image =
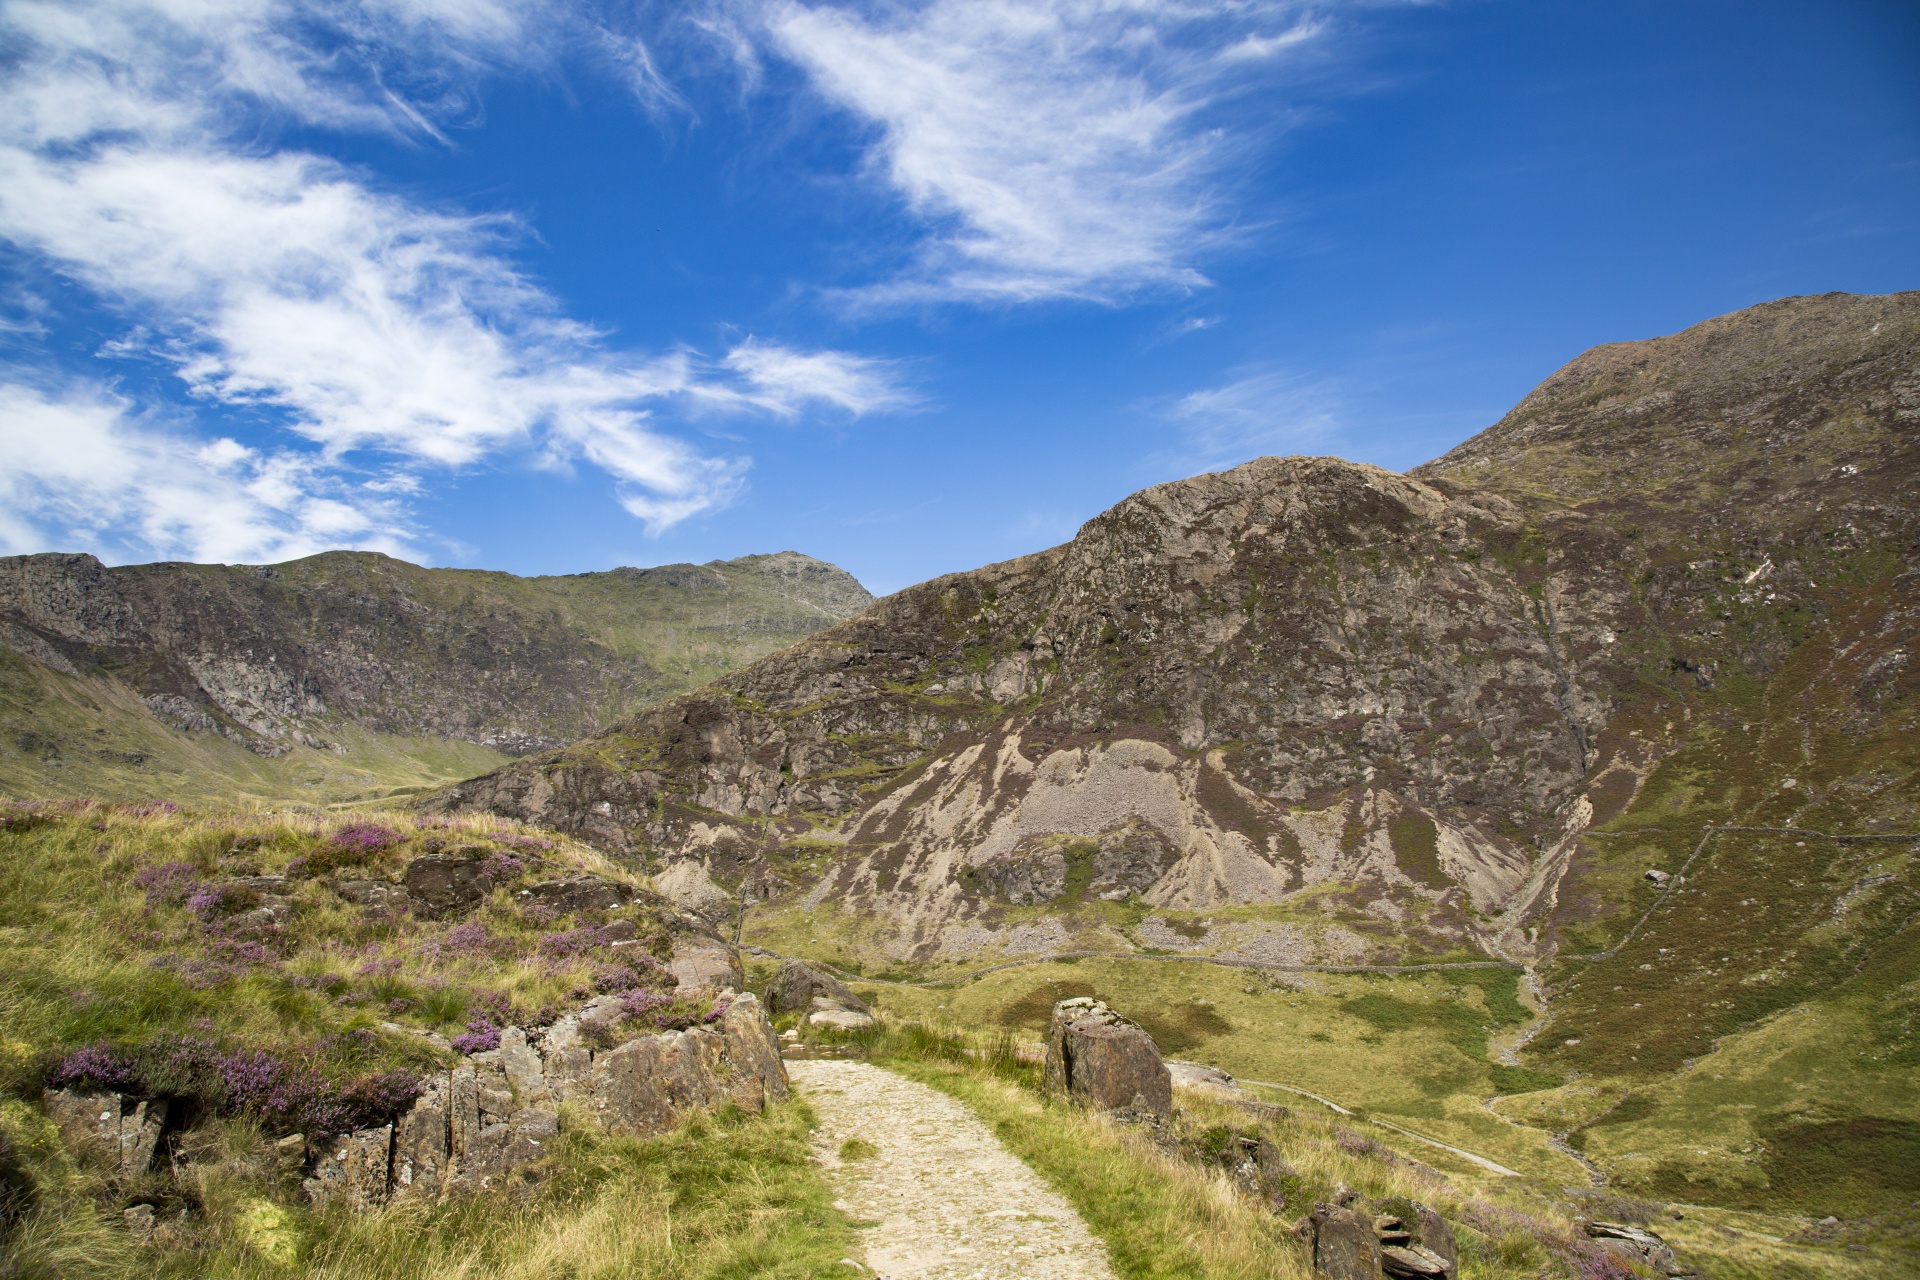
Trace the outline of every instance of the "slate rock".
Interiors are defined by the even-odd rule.
[[[1595,1221],[1584,1224],[1585,1233],[1602,1247],[1630,1262],[1639,1264],[1664,1275],[1673,1276],[1685,1274],[1684,1268],[1680,1267],[1670,1248],[1658,1234],[1646,1229],[1614,1222]]]
[[[1315,1205],[1308,1219],[1311,1230],[1314,1276],[1326,1280],[1379,1280],[1383,1273],[1381,1253],[1372,1221],[1351,1209],[1331,1204]]]
[[[630,888],[595,876],[583,874],[534,884],[516,894],[516,901],[526,905],[539,905],[563,914],[587,911],[604,911],[616,909],[632,901],[634,892]]]
[[[136,1175],[148,1172],[165,1129],[170,1104],[164,1099],[134,1101],[116,1093],[67,1090],[43,1091],[43,1108],[59,1129],[66,1146],[84,1159],[117,1174]]]
[[[388,1181],[394,1126],[385,1125],[351,1133],[313,1144],[312,1174],[302,1183],[308,1199],[317,1207],[341,1204],[354,1209],[366,1209],[384,1203],[388,1196]]]
[[[450,1172],[452,1091],[451,1074],[442,1072],[424,1079],[421,1095],[395,1125],[390,1178],[393,1196],[436,1197]]]
[[[444,855],[427,855],[413,860],[407,866],[403,879],[416,913],[425,916],[442,916],[467,912],[485,899],[492,886],[481,862]]]
[[[1144,1111],[1163,1118],[1171,1116],[1171,1077],[1154,1042],[1145,1031],[1119,1017],[1101,1003],[1084,997],[1060,1002],[1054,1010],[1043,1080],[1049,1091],[1062,1093],[1082,1104],[1109,1111]]]
[[[714,1106],[729,1099],[748,1112],[760,1112],[768,1102],[788,1097],[788,1083],[771,1022],[760,1003],[751,994],[737,997],[715,1025],[637,1038],[595,1056],[583,1099],[607,1133],[649,1137],[671,1128],[693,1108]]]
[[[1446,1261],[1431,1251],[1417,1245],[1383,1244],[1380,1249],[1382,1270],[1387,1276],[1400,1277],[1404,1280],[1419,1280],[1426,1277],[1444,1278],[1451,1274]]]
[[[788,958],[781,966],[767,987],[766,1002],[769,1013],[775,1016],[809,1009],[816,997],[837,1001],[845,1008],[864,1013],[870,1010],[838,977],[801,960]]]

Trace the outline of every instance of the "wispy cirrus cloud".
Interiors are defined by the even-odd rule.
[[[1166,407],[1164,416],[1180,429],[1183,440],[1180,456],[1184,461],[1209,466],[1236,464],[1262,455],[1298,453],[1330,447],[1342,434],[1342,396],[1336,383],[1279,369],[1253,368],[1226,382],[1186,394]]]
[[[405,527],[403,505],[349,485],[349,474],[386,473],[385,493],[405,493],[426,470],[460,467],[515,449],[550,460],[579,459],[613,476],[622,505],[656,531],[725,501],[738,487],[744,460],[709,456],[662,428],[660,415],[683,405],[790,416],[821,403],[858,414],[902,403],[887,365],[853,356],[749,342],[718,358],[619,351],[514,266],[515,223],[426,206],[377,189],[360,173],[311,151],[260,146],[276,122],[427,137],[471,106],[481,76],[546,60],[585,23],[576,11],[528,0],[368,0],[338,6],[287,0],[87,0],[66,4],[10,3],[0,25],[18,55],[0,85],[0,236],[119,313],[135,330],[108,354],[145,357],[172,369],[195,401],[212,409],[270,415],[293,439],[284,447],[233,454],[179,422],[162,432],[141,425],[141,411],[100,385],[41,394],[18,377],[0,420],[8,454],[21,469],[10,544],[61,528],[63,470],[22,436],[55,414],[95,424],[87,439],[114,464],[174,478],[155,490],[127,489],[122,536],[257,557],[319,540],[339,545],[394,545]],[[221,532],[194,533],[155,515],[196,467],[223,498]],[[621,48],[628,77],[653,75],[643,47],[600,33]]]
[[[1010,302],[1073,298],[1112,302],[1146,291],[1188,290],[1207,283],[1198,263],[1225,237],[1229,219],[1225,172],[1247,142],[1219,127],[1211,111],[1291,53],[1321,40],[1328,27],[1311,6],[1290,0],[935,0],[882,6],[774,0],[753,10],[771,49],[802,67],[819,93],[874,125],[873,164],[931,229],[912,273],[864,291],[868,299],[933,298]]]

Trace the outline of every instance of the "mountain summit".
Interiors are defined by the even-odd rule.
[[[430,803],[521,816],[646,860],[684,901],[720,908],[752,872],[771,929],[783,909],[846,913],[881,954],[926,960],[1071,949],[1173,949],[1296,961],[1418,958],[1462,950],[1539,960],[1645,896],[1585,832],[1629,810],[1661,763],[1721,732],[1732,693],[1825,665],[1860,676],[1849,695],[1853,741],[1890,731],[1901,716],[1913,593],[1915,426],[1920,420],[1920,296],[1792,298],[1707,322],[1674,337],[1596,348],[1558,372],[1497,425],[1408,476],[1330,458],[1271,458],[1142,491],[1089,522],[1069,545],[903,590],[851,620],[576,744],[455,787]],[[1904,790],[1866,787],[1850,825],[1905,820]],[[1793,816],[1778,786],[1725,801],[1772,821]],[[1227,912],[1202,927],[1176,913]],[[1801,804],[1835,792],[1784,791]]]

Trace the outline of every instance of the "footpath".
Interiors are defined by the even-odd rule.
[[[987,1125],[949,1096],[865,1062],[845,1060],[788,1061],[789,1076],[820,1119],[813,1139],[815,1151],[839,1197],[835,1205],[863,1225],[864,1265],[885,1280],[1113,1280],[1104,1248],[1068,1202],[1002,1146]]]

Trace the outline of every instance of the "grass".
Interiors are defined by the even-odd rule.
[[[555,915],[515,905],[518,884],[580,871],[618,880],[622,874],[590,849],[497,820],[379,816],[375,839],[342,839],[369,826],[368,815],[210,812],[76,802],[0,811],[0,1172],[27,1189],[32,1207],[0,1244],[0,1274],[28,1277],[312,1276],[359,1280],[393,1277],[800,1277],[834,1273],[853,1237],[808,1158],[809,1111],[801,1104],[773,1108],[763,1119],[722,1111],[651,1142],[609,1137],[564,1111],[560,1149],[507,1194],[435,1205],[399,1204],[369,1214],[315,1213],[273,1159],[275,1112],[233,1111],[210,1093],[199,1120],[170,1139],[180,1175],[111,1176],[73,1161],[36,1104],[49,1071],[75,1048],[103,1043],[134,1061],[161,1061],[182,1036],[232,1055],[263,1053],[318,1068],[334,1091],[369,1073],[444,1065],[450,1054],[424,1033],[458,1034],[475,1015],[521,1022],[577,1004],[604,975],[596,957],[555,944],[605,919]],[[500,867],[492,894],[464,919],[435,921],[344,903],[321,876],[293,880],[291,919],[272,933],[239,935],[181,896],[178,885],[328,866],[341,878],[388,879],[411,858],[435,850]],[[120,1213],[135,1203],[156,1204],[161,1228],[147,1248],[133,1242]],[[660,949],[667,940],[654,907],[615,911]]]
[[[365,1213],[314,1213],[281,1187],[265,1186],[248,1168],[258,1158],[259,1136],[236,1125],[218,1162],[197,1167],[192,1189],[201,1207],[197,1229],[142,1247],[89,1195],[86,1175],[69,1171],[69,1195],[16,1230],[0,1252],[0,1273],[25,1279],[106,1280],[213,1276],[275,1280],[294,1274],[319,1280],[461,1280],[481,1276],[506,1280],[613,1280],[630,1277],[742,1280],[755,1276],[789,1280],[849,1273],[838,1261],[855,1247],[853,1230],[809,1159],[810,1111],[797,1102],[772,1107],[760,1118],[731,1112],[695,1118],[675,1132],[647,1141],[602,1136],[564,1116],[560,1151],[516,1192],[430,1204],[404,1203]]]
[[[1331,1118],[1279,1107],[1252,1114],[1241,1108],[1183,1092],[1175,1119],[1160,1132],[1124,1125],[1041,1094],[1039,1072],[1012,1032],[987,1035],[935,1029],[920,1023],[887,1022],[875,1030],[856,1033],[808,1033],[810,1038],[861,1044],[870,1060],[957,1098],[994,1129],[1000,1140],[1071,1202],[1106,1245],[1115,1273],[1130,1280],[1306,1280],[1313,1269],[1296,1221],[1344,1184],[1379,1204],[1405,1198],[1434,1206],[1454,1223],[1463,1261],[1462,1280],[1516,1280],[1575,1275],[1591,1251],[1569,1217],[1571,1206],[1556,1206],[1528,1184],[1442,1174]],[[1278,1147],[1290,1170],[1260,1196],[1238,1187],[1216,1156],[1231,1135],[1267,1138]]]
[[[1533,1016],[1518,999],[1515,974],[1501,970],[1462,970],[1403,975],[1300,974],[1278,981],[1249,971],[1199,964],[1091,959],[1001,971],[955,987],[921,988],[854,983],[855,989],[899,1019],[918,1019],[945,1031],[997,1026],[1036,1037],[1046,1027],[1054,1001],[1076,995],[1099,995],[1144,1025],[1167,1053],[1224,1068],[1238,1077],[1300,1087],[1554,1182],[1584,1183],[1585,1169],[1549,1145],[1546,1133],[1503,1121],[1481,1103],[1520,1084],[1559,1086],[1565,1077],[1494,1064],[1485,1057],[1488,1031],[1516,1028]]]

